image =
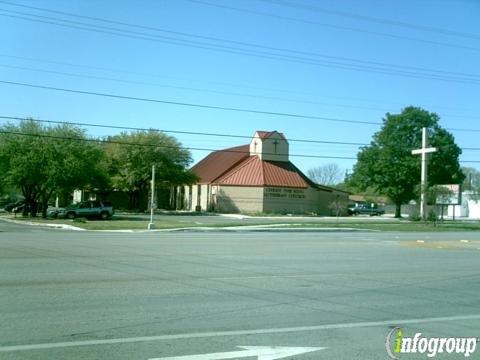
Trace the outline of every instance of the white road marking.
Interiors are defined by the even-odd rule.
[[[287,357],[327,349],[324,347],[319,347],[315,348],[311,347],[279,347],[257,346],[238,346],[238,347],[246,350],[218,353],[202,354],[182,356],[159,358],[153,358],[148,360],[210,360],[235,359],[249,357],[255,357],[259,360],[273,360],[285,358]]]
[[[303,332],[336,329],[347,329],[354,328],[371,327],[414,324],[455,321],[468,320],[480,320],[480,314],[439,317],[408,319],[400,319],[366,322],[358,322],[294,327],[244,330],[238,330],[215,332],[209,332],[182,334],[164,335],[122,338],[76,341],[66,342],[46,343],[6,346],[0,347],[0,352],[6,352],[60,348],[82,346],[105,345],[131,343],[139,342],[160,341],[186,339],[219,337],[286,333]]]
[[[259,279],[263,279],[286,278],[306,278],[315,277],[338,276],[352,276],[349,274],[336,274],[305,274],[283,275],[269,275],[247,276],[241,276],[219,277],[210,277],[204,278],[207,280],[242,280]]]

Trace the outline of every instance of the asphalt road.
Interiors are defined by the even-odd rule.
[[[326,348],[298,355],[289,355],[283,359],[386,359],[385,338],[390,329],[398,324],[409,337],[420,331],[426,336],[447,337],[480,337],[480,234],[474,233],[276,233],[133,233],[73,232],[24,227],[0,222],[0,359],[150,359],[214,353],[224,353],[215,357],[189,357],[181,360],[199,360],[231,358],[252,360],[256,350],[246,350],[238,346],[270,346]],[[261,360],[272,360],[280,357],[265,355]],[[402,358],[428,358],[403,354]],[[469,358],[480,358],[480,349]],[[447,358],[465,358],[459,355]]]

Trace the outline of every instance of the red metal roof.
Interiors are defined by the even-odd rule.
[[[199,183],[210,183],[231,169],[237,164],[248,158],[250,156],[249,149],[249,145],[244,145],[217,151],[211,153],[191,168],[192,171],[200,178]]]
[[[274,134],[278,134],[279,135],[284,139],[286,140],[286,138],[283,133],[281,133],[277,131],[257,131],[258,134],[261,139],[265,139],[268,138]]]
[[[251,156],[246,159],[219,178],[213,182],[216,184],[225,185],[248,186],[262,186],[283,187],[306,188],[310,186],[315,186],[303,173],[290,162],[270,161],[262,160],[257,156]]]
[[[244,145],[213,152],[190,169],[200,178],[199,183],[241,186],[262,186],[303,188],[312,187],[318,187],[314,183],[289,161],[275,161],[261,160],[258,155],[250,156],[249,145]],[[276,131],[257,131],[258,137],[265,139],[275,134],[279,135],[286,140],[283,134]]]

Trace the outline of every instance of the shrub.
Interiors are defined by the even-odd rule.
[[[420,215],[418,211],[419,210],[416,210],[409,214],[408,220],[409,219],[411,221],[420,221],[421,219]]]

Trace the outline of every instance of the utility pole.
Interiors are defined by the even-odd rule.
[[[421,154],[421,197],[420,212],[420,216],[422,219],[426,219],[426,199],[427,177],[427,154],[432,153],[437,151],[437,148],[428,148],[427,129],[426,127],[422,127],[422,148],[420,149],[412,150],[412,154],[416,155]]]
[[[155,203],[155,165],[152,165],[152,173],[151,188],[151,192],[150,211],[150,222],[148,225],[148,230],[151,230],[155,228],[154,222],[153,219]]]

